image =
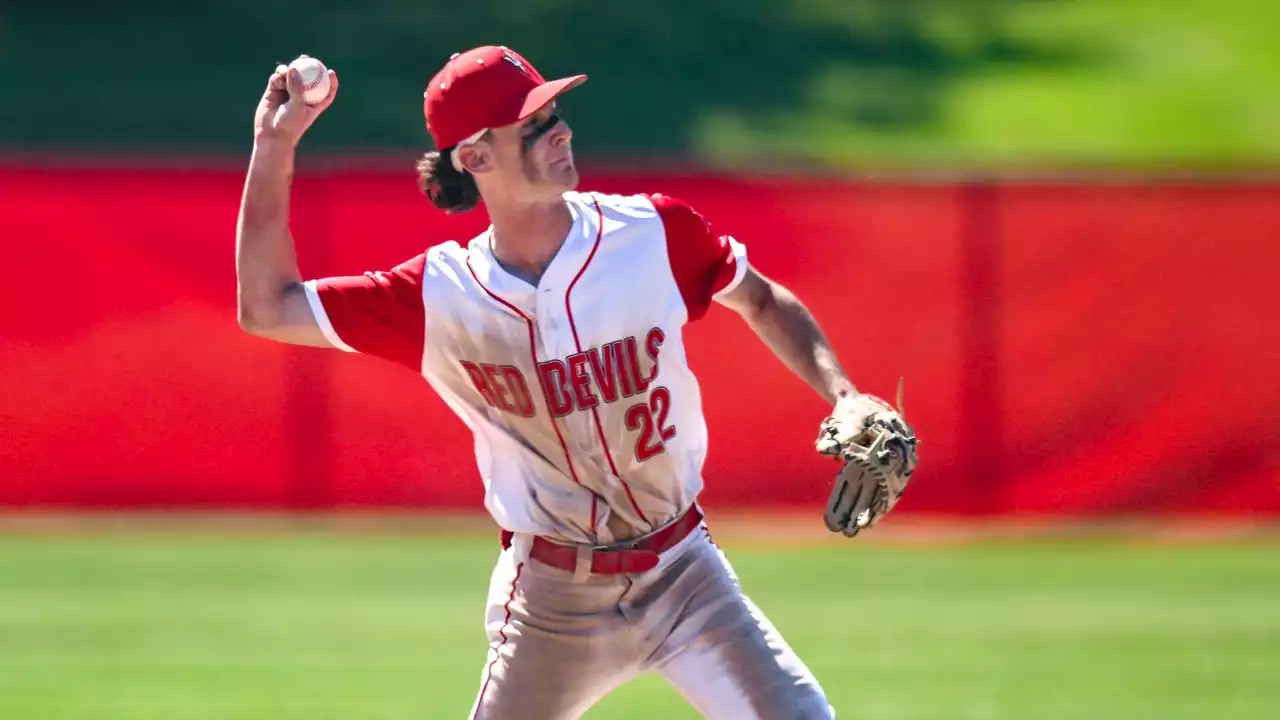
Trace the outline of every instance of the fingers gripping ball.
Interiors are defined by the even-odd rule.
[[[303,55],[291,62],[288,68],[298,71],[303,85],[303,101],[309,105],[315,105],[326,99],[330,90],[330,80],[328,70],[321,60]]]
[[[829,530],[853,537],[863,530],[873,526],[894,507],[904,492],[918,461],[916,435],[900,413],[877,399],[866,396],[876,407],[868,414],[855,412],[844,416],[838,414],[823,421],[816,446],[820,453],[833,456],[843,461],[842,468],[836,477],[826,508],[824,519]]]

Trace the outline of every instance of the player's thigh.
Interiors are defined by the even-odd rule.
[[[589,589],[561,586],[538,572],[538,566],[514,561],[504,555],[492,578],[486,622],[489,644],[472,718],[519,718],[531,720],[558,720],[578,717],[626,678],[626,658],[615,645],[619,628],[590,610],[600,600]]]
[[[834,717],[834,713],[818,681],[759,608],[742,591],[730,567],[718,549],[709,544],[698,550],[697,573],[707,575],[685,605],[685,614],[674,629],[654,668],[706,718],[730,720],[755,717],[761,720],[806,720]]]

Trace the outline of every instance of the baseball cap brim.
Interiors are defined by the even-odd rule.
[[[587,75],[577,75],[546,82],[533,89],[526,97],[522,106],[517,122],[524,120],[533,115],[563,93],[585,83],[587,79]]]

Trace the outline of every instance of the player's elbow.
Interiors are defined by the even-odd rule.
[[[237,319],[240,329],[244,332],[259,337],[269,337],[272,326],[269,313],[259,306],[248,302],[242,297],[237,304]]]
[[[777,305],[776,291],[780,286],[756,272],[753,268],[748,268],[746,274],[735,288],[718,297],[719,302],[733,310],[749,323],[754,323],[770,313]]]
[[[768,316],[778,308],[780,298],[786,293],[785,289],[772,281],[762,278],[762,282],[745,298],[741,313],[749,322],[757,322]]]
[[[254,316],[245,309],[242,304],[238,309],[237,316],[238,326],[242,331],[252,335],[260,335],[261,331],[260,326]]]

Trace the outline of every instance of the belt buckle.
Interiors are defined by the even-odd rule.
[[[601,545],[593,548],[593,552],[613,553],[626,551],[637,550],[644,537],[640,537],[608,545]]]

